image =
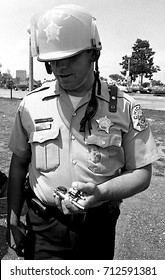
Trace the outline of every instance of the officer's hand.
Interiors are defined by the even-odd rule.
[[[70,200],[69,194],[67,193],[65,193],[65,199],[60,197],[58,194],[54,194],[55,203],[57,208],[62,212],[65,214],[72,214],[72,212],[71,212],[67,209],[73,208],[70,206],[72,206]],[[78,208],[74,209],[77,210],[77,209]],[[68,208],[67,207],[68,204]]]
[[[12,225],[8,226],[6,236],[7,241],[10,247],[15,251],[18,256],[23,257],[24,255],[24,245],[26,234],[26,229],[25,225],[21,222],[20,221],[19,225]]]
[[[103,202],[100,201],[100,193],[96,185],[90,182],[89,183],[77,182],[73,182],[72,184],[72,188],[76,189],[82,192],[83,194],[83,199],[79,198],[78,200],[75,200],[81,205],[84,207],[84,211],[88,209],[88,208],[95,207],[103,203]],[[69,195],[66,199],[62,200],[62,204],[61,202],[63,213],[66,214],[73,214],[81,212],[82,210],[78,207],[74,205],[73,204],[69,198]]]
[[[58,195],[54,195],[55,203],[57,208],[62,212],[63,212],[62,206],[61,202],[62,204],[62,200]]]
[[[86,194],[91,195],[95,193],[97,188],[97,185],[91,182],[87,182],[87,183],[77,181],[72,183],[72,188],[75,188],[80,191]]]

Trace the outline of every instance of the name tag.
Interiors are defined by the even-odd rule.
[[[41,123],[43,124],[38,124],[36,127],[36,131],[47,130],[51,129],[51,124],[49,123]]]
[[[53,118],[51,117],[47,117],[49,118],[43,118],[35,119],[34,121],[36,125],[36,131],[48,130],[51,129],[52,124],[50,123],[53,122]]]

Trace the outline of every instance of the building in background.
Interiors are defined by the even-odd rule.
[[[27,82],[26,81],[27,75],[26,74],[26,70],[16,70],[16,79],[17,83]]]

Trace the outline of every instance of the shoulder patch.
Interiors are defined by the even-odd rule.
[[[139,130],[137,131],[142,131],[146,129],[148,126],[148,121],[147,121],[143,111],[140,104],[137,104],[139,105],[135,105],[133,108],[132,115],[132,120],[134,129]]]

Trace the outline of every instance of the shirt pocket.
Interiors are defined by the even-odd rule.
[[[30,135],[29,143],[31,144],[32,152],[32,162],[38,170],[46,172],[52,171],[56,169],[59,166],[60,162],[60,150],[59,152],[60,146],[60,131],[58,127],[57,129],[44,131],[32,132]]]
[[[87,140],[88,148],[88,158],[87,156],[88,167],[92,172],[107,175],[114,175],[120,168],[124,166],[124,154],[123,149],[121,145],[122,141],[121,132],[115,134],[101,135],[97,135],[93,134],[89,136],[88,136]]]

